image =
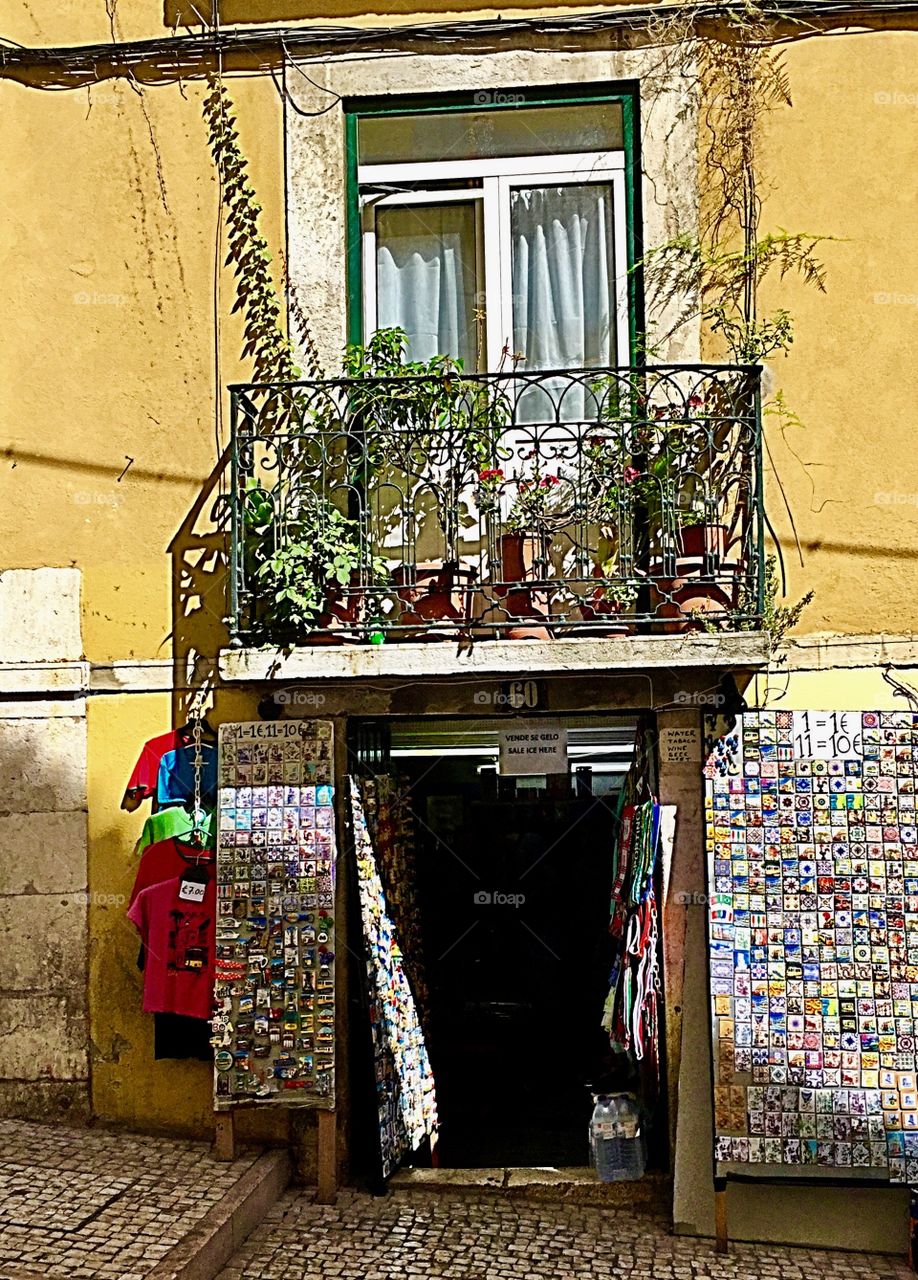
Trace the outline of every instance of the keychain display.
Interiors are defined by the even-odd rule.
[[[365,812],[388,910],[401,945],[402,959],[425,1031],[428,1027],[429,997],[423,953],[423,938],[417,892],[418,876],[417,872],[413,816],[408,783],[390,774],[384,774],[362,783]]]
[[[226,1109],[240,1102],[297,1104],[326,1108],[334,1107],[335,1019],[334,935],[336,859],[333,728],[331,721],[288,721],[223,724],[219,730],[217,866],[217,938],[213,1033],[216,1109]]]
[[[733,733],[712,742],[706,765],[706,837],[709,883],[708,931],[714,1062],[715,1159],[722,1165],[817,1166],[853,1175],[883,1170],[893,1183],[918,1183],[918,1097],[915,1044],[918,1015],[918,830],[915,799],[918,782],[918,715],[908,712],[833,712],[753,711],[742,714]]]
[[[361,782],[350,779],[350,799],[366,963],[383,1177],[389,1177],[409,1153],[418,1149],[426,1139],[436,1142],[437,1116],[434,1082],[420,1019],[405,969],[396,929],[388,908],[372,834],[378,822],[378,780]]]

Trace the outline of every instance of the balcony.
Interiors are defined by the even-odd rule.
[[[325,644],[387,645],[410,640],[563,639],[747,631],[759,628],[763,610],[763,512],[758,368],[752,366],[682,365],[466,376],[447,367],[441,375],[232,386],[232,520],[230,624],[234,646],[286,648]]]

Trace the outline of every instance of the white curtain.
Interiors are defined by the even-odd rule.
[[[511,193],[511,221],[513,293],[513,349],[525,355],[524,370],[602,367],[615,363],[615,301],[612,250],[612,189],[607,183],[514,189]],[[566,422],[589,412],[588,394],[562,379],[552,379],[545,385],[550,397],[533,390],[526,394],[525,419],[558,417]]]
[[[475,318],[475,213],[472,204],[439,206],[411,206],[379,209],[377,217],[377,323],[380,328],[397,326],[405,330],[409,338],[409,359],[422,361],[443,353],[461,359],[467,372],[476,368]]]

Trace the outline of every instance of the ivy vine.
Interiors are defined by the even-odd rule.
[[[297,315],[304,368],[299,367],[291,344],[281,325],[282,310],[271,271],[272,256],[266,239],[259,229],[259,215],[263,211],[249,177],[248,162],[241,148],[234,105],[221,78],[213,73],[207,76],[207,91],[203,104],[203,114],[208,127],[208,140],[218,175],[225,220],[228,250],[224,266],[233,268],[236,296],[231,312],[242,312],[244,336],[242,358],[252,358],[254,382],[290,382],[302,377],[319,378],[323,377],[320,361],[302,307]]]

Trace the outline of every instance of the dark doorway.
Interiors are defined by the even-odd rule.
[[[588,1125],[592,1107],[589,1085],[608,1074],[611,1064],[608,1038],[600,1025],[611,960],[608,926],[618,786],[628,766],[633,723],[582,732],[579,756],[576,729],[570,729],[571,774],[521,779],[497,777],[494,754],[497,727],[486,734],[468,722],[439,723],[437,750],[425,751],[423,730],[393,727],[393,768],[407,781],[415,815],[419,901],[430,1002],[429,1043],[441,1118],[440,1155],[443,1166],[582,1166],[588,1164]]]

